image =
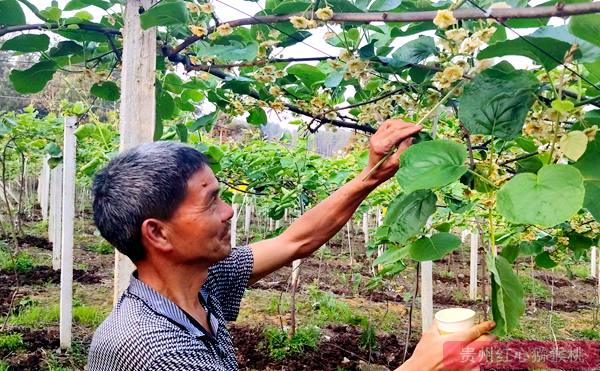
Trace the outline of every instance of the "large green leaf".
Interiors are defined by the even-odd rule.
[[[511,55],[518,55],[527,57],[550,70],[556,67],[563,60],[565,53],[570,47],[569,43],[548,37],[541,37],[526,36],[520,38],[498,42],[489,46],[478,53],[477,58],[482,59]]]
[[[9,77],[16,91],[23,94],[36,93],[42,91],[45,86],[52,78],[58,67],[53,61],[44,60],[35,64],[28,69],[24,70],[12,70]]]
[[[369,11],[373,12],[378,11],[389,11],[396,8],[400,5],[402,1],[400,0],[375,0],[371,6],[370,5]]]
[[[51,48],[49,52],[49,56],[54,58],[66,56],[75,54],[79,54],[83,52],[83,47],[80,45],[72,41],[60,41],[55,47]]]
[[[600,58],[600,47],[588,42],[569,33],[565,26],[560,26],[558,27],[543,27],[538,29],[529,36],[531,36],[539,38],[548,37],[568,43],[572,45],[577,44],[578,48],[574,55],[575,59],[583,63],[589,63],[594,62]],[[563,58],[559,58],[560,61],[565,57],[563,54]]]
[[[419,63],[436,52],[436,46],[433,38],[428,36],[421,36],[416,39],[408,42],[396,50],[392,55],[392,59],[388,62],[390,66],[397,68],[402,68],[406,66]]]
[[[267,116],[264,110],[260,107],[257,106],[250,109],[249,114],[247,118],[247,122],[254,125],[259,125],[257,126],[263,125],[267,123]]]
[[[541,168],[537,175],[532,173],[522,173],[515,176],[500,189],[497,194],[497,205],[499,213],[512,223],[525,224],[535,224],[545,227],[551,227],[567,220],[575,214],[582,207],[585,193],[582,174],[575,167],[568,165],[549,165]]]
[[[165,26],[183,24],[187,24],[188,20],[188,11],[184,2],[179,0],[163,0],[150,8],[140,15],[140,19],[142,28],[145,29],[156,26]]]
[[[466,85],[459,101],[459,118],[471,134],[480,134],[491,135],[501,138],[509,139],[517,137],[521,132],[527,113],[535,99],[535,93],[539,86],[539,82],[533,73],[522,70],[516,70],[506,61],[501,63],[483,72]]]
[[[44,34],[23,34],[15,37],[4,42],[0,50],[9,50],[27,53],[32,52],[42,52],[47,50],[49,46],[50,40],[48,36]]]
[[[217,56],[220,60],[229,61],[254,60],[258,52],[259,46],[257,42],[244,40],[236,35],[231,35],[233,36],[220,38],[214,45],[204,42],[200,44],[196,54],[198,57],[205,56]]]
[[[402,153],[400,157],[401,166],[395,177],[405,192],[410,192],[421,189],[427,189],[440,187],[448,184],[460,178],[460,176],[466,172],[467,168],[464,164],[467,156],[467,152],[465,147],[457,143],[445,140],[435,140],[418,143],[412,146]]]
[[[196,131],[202,128],[209,132],[214,124],[218,116],[219,111],[215,109],[215,111],[209,114],[203,116],[195,120],[187,129],[191,132]]]
[[[317,83],[323,82],[327,76],[321,71],[318,67],[306,64],[295,64],[287,68],[287,73],[295,76],[299,78],[307,87],[311,88]]]
[[[585,193],[584,206],[594,217],[596,221],[600,221],[600,133],[597,133],[595,139],[588,143],[586,151],[578,161],[573,164],[580,172],[584,179]]]
[[[420,231],[426,223],[428,218],[435,212],[436,195],[429,190],[420,190],[406,195],[401,194],[397,196],[388,207],[388,211],[383,222],[383,226],[389,226],[389,232],[388,237],[389,241],[399,244],[403,244],[411,237]]]
[[[120,90],[118,86],[114,82],[110,81],[106,81],[104,82],[96,83],[91,87],[90,92],[93,95],[105,100],[112,101],[117,101],[120,96]]]
[[[486,258],[487,266],[491,274],[492,294],[491,299],[493,319],[496,325],[492,333],[498,336],[503,336],[509,333],[517,324],[525,309],[523,289],[517,275],[512,271],[512,266],[504,257],[487,255]]]
[[[65,11],[78,10],[90,6],[95,6],[101,9],[106,10],[110,8],[112,4],[106,1],[100,0],[71,0],[65,5],[64,9]]]
[[[430,237],[424,236],[413,243],[410,247],[410,257],[415,260],[420,261],[432,261],[440,259],[450,252],[460,247],[461,243],[460,238],[450,233],[443,232],[435,234]]]
[[[570,17],[569,25],[568,26],[571,33],[578,37],[596,45],[600,47],[600,14],[589,14],[585,15],[578,15]]]
[[[22,9],[17,0],[0,0],[0,27],[17,25],[21,25],[26,23],[26,19]]]

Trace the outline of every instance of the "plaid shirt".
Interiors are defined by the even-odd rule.
[[[88,357],[88,370],[92,371],[149,370],[237,370],[236,353],[225,322],[237,319],[241,299],[249,280],[253,265],[252,253],[249,247],[234,248],[229,257],[210,268],[207,281],[203,286],[200,293],[206,308],[214,336],[194,325],[189,316],[175,304],[144,283],[133,276],[128,287],[109,316],[99,327],[94,335]]]

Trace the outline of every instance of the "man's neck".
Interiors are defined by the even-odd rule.
[[[162,262],[162,264],[154,264],[143,262],[137,263],[138,279],[140,280],[173,302],[188,313],[196,312],[200,305],[198,298],[198,294],[201,288],[208,278],[208,265],[177,265],[167,262]]]

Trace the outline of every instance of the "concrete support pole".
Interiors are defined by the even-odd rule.
[[[62,241],[60,287],[60,313],[59,326],[60,348],[67,349],[71,347],[72,329],[72,307],[73,285],[73,241],[75,206],[75,193],[76,145],[75,132],[76,117],[68,117],[65,119],[64,136],[63,161],[62,204]]]
[[[155,122],[155,97],[156,43],[156,28],[142,30],[140,23],[140,6],[147,10],[156,0],[126,0],[124,16],[120,111],[120,150],[123,151],[140,144],[153,141]],[[115,260],[114,289],[114,304],[128,285],[131,274],[134,269],[133,263],[125,256],[116,251]]]
[[[52,265],[54,270],[60,269],[61,261],[62,239],[62,219],[63,191],[63,164],[61,163],[56,166],[51,172],[50,216],[49,223],[49,239],[53,246],[52,261]]]
[[[470,237],[470,267],[469,300],[476,300],[477,296],[477,283],[478,261],[479,233],[477,229],[472,229]]]

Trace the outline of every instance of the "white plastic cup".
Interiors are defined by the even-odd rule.
[[[469,329],[475,325],[475,311],[467,308],[449,308],[438,311],[435,315],[439,332],[442,335],[447,335]]]

